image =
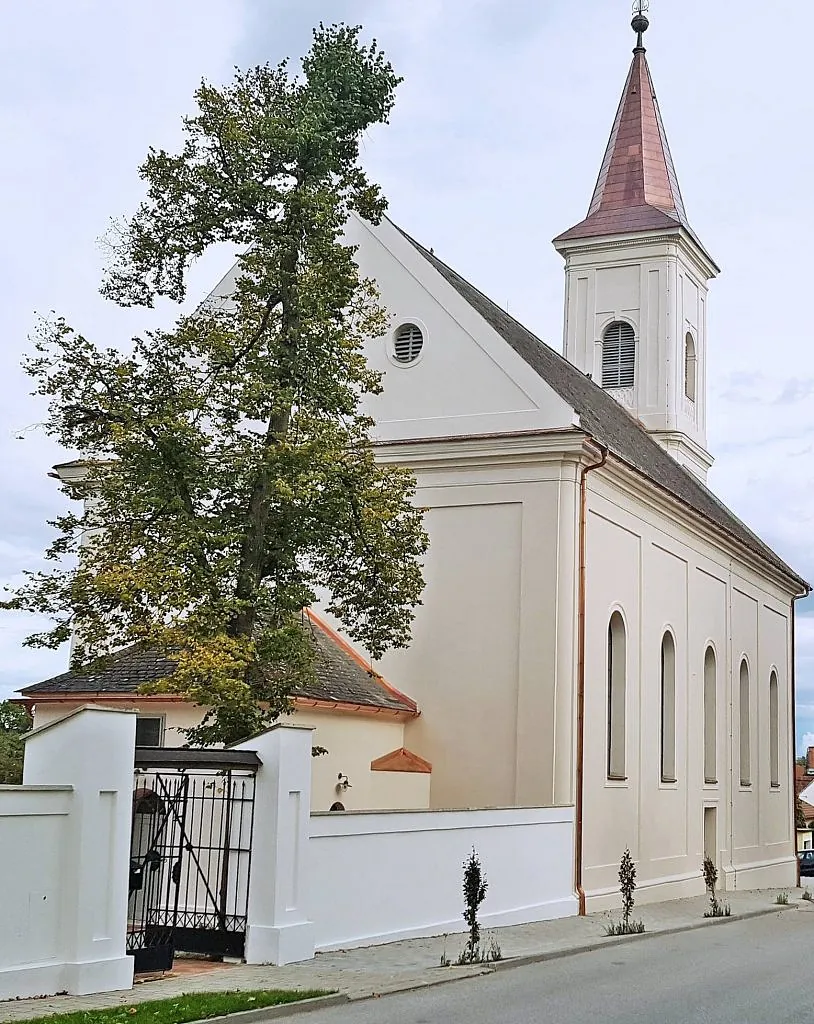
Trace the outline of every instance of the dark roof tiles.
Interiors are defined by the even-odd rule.
[[[579,416],[581,428],[618,458],[691,508],[702,517],[806,590],[808,585],[777,555],[720,501],[703,483],[674,459],[624,407],[577,368],[489,299],[481,292],[404,232],[398,229],[426,260],[509,345]]]
[[[315,678],[312,683],[296,692],[296,696],[306,699],[415,713],[417,707],[411,700],[391,688],[377,675],[366,668],[329,628],[311,616],[306,616],[303,627],[311,632],[315,646]],[[61,694],[127,695],[136,693],[140,687],[172,674],[174,666],[171,661],[146,648],[132,646],[110,657],[104,667],[97,673],[76,672],[70,671],[20,690],[23,696],[34,698],[38,695]]]

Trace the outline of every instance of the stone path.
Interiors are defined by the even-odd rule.
[[[69,1012],[132,1004],[194,991],[215,991],[268,988],[336,990],[354,999],[426,986],[490,972],[494,966],[441,969],[439,965],[443,951],[453,961],[465,942],[461,934],[452,936],[418,939],[359,949],[318,954],[314,960],[284,967],[233,965],[213,965],[205,962],[179,961],[179,969],[158,979],[138,983],[132,991],[84,996],[59,996],[0,1003],[0,1022],[19,1021],[58,1012]],[[603,935],[608,914],[593,915],[499,929],[490,932],[500,944],[504,959],[496,968],[500,970],[522,961],[565,955],[616,942],[638,941],[629,939],[608,939]],[[707,904],[706,896],[636,907],[635,914],[646,924],[646,936],[719,924],[702,918]],[[752,915],[778,912],[787,909],[774,903],[780,889],[725,893],[734,920]],[[803,890],[790,890],[790,909],[814,912],[814,904],[799,900]]]

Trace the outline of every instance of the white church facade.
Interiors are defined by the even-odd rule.
[[[628,847],[637,863],[641,902],[703,892],[700,865],[705,852],[715,858],[726,889],[794,885],[796,878],[793,801],[793,602],[810,590],[805,582],[724,506],[705,485],[712,459],[706,449],[707,286],[719,271],[687,219],[640,36],[587,218],[554,240],[567,268],[563,357],[387,219],[376,226],[355,219],[347,230],[363,274],[376,281],[393,330],[368,344],[369,364],[384,373],[384,393],[371,401],[379,457],[412,469],[431,542],[425,565],[426,590],[409,649],[389,653],[365,682],[348,675],[368,662],[315,613],[316,628],[344,653],[343,669],[328,655],[324,692],[300,695],[295,716],[309,716],[330,755],[315,760],[314,800],[323,811],[339,796],[347,810],[377,807],[575,807],[574,890],[584,911],[617,906],[619,858]],[[135,693],[139,673],[97,680],[70,673],[25,689],[39,725],[90,699],[136,707],[146,718],[160,719],[165,743],[183,741],[175,730],[201,714],[190,705]],[[344,773],[354,787],[335,794],[334,781]],[[229,294],[228,275],[216,294]]]

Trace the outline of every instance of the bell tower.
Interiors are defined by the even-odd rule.
[[[713,460],[706,449],[706,318],[708,283],[720,271],[689,225],[642,41],[649,24],[645,13],[649,0],[636,0],[632,26],[638,37],[632,62],[586,218],[553,241],[566,262],[565,356],[631,412],[677,461],[704,480]]]

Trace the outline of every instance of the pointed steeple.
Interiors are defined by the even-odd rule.
[[[648,26],[647,19],[640,12],[632,23],[638,34],[638,42],[587,216],[584,220],[556,238],[554,244],[575,239],[681,227],[691,232],[658,104],[641,36]]]

